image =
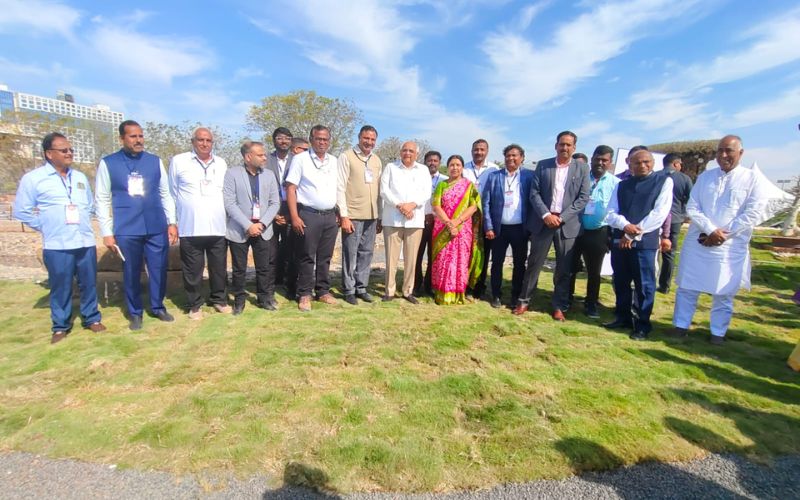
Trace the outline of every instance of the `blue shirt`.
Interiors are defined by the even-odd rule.
[[[581,221],[583,228],[591,230],[595,230],[607,225],[604,221],[606,216],[607,208],[612,196],[615,187],[621,180],[609,172],[607,172],[597,181],[590,172],[589,176],[591,188],[590,195],[590,200],[581,216]],[[587,210],[591,213],[592,209],[594,213],[586,214]]]
[[[95,238],[91,224],[91,219],[94,209],[93,196],[86,176],[80,171],[70,168],[66,177],[62,177],[51,164],[46,163],[23,176],[18,188],[13,209],[14,217],[42,234],[44,250],[65,250],[96,246]],[[77,207],[79,218],[79,224],[66,224],[66,207],[71,204]]]

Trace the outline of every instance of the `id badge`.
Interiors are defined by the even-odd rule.
[[[71,204],[65,205],[65,223],[69,225],[74,225],[80,223],[80,218],[79,211],[77,205]]]
[[[590,200],[585,207],[584,214],[587,215],[594,215],[596,210],[595,206],[595,202],[594,200]]]
[[[251,220],[256,221],[260,220],[261,216],[260,209],[260,205],[258,202],[254,202],[252,206]]]
[[[365,179],[365,183],[370,184],[373,182],[373,176],[372,172],[369,168],[365,168],[365,172],[364,175]]]
[[[204,179],[200,181],[200,188],[201,196],[208,197],[206,196],[211,196],[212,192],[212,185],[211,180],[205,179]]]
[[[136,173],[131,173],[128,177],[128,192],[129,196],[144,196],[144,182],[143,178],[140,174]]]
[[[504,202],[504,207],[507,208],[512,208],[514,204],[514,191],[505,191]]]

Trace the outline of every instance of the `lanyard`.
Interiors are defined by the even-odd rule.
[[[364,163],[366,169],[367,167],[368,169],[368,163],[371,158],[372,154],[371,152],[366,158],[366,160],[362,159],[360,154],[353,147],[353,152],[358,159]]]
[[[259,202],[260,194],[260,176],[263,171],[264,170],[258,169],[255,175],[252,175],[248,170],[248,176],[256,178],[254,185],[251,180],[251,187],[253,187],[252,193],[254,202],[257,203]]]
[[[507,191],[511,191],[511,189],[515,180],[517,180],[519,173],[520,172],[515,172],[515,174],[510,178],[511,179],[506,181]]]
[[[71,196],[72,192],[71,175],[71,169],[68,168],[66,178],[67,176],[67,182],[64,181],[64,177],[59,174],[58,175],[67,193],[70,205],[72,203]]]
[[[309,149],[308,153],[313,165],[318,170],[320,170],[325,166],[326,162],[324,159],[321,164],[318,167],[316,162],[314,159],[312,154],[310,150]]]
[[[204,163],[195,155],[194,158],[197,162],[203,169],[204,175],[204,179],[208,180],[207,179],[207,171],[210,166],[214,161],[213,156],[210,161],[207,165]]]

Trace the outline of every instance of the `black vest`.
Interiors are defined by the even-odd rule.
[[[620,182],[617,189],[617,195],[619,210],[619,214],[624,216],[631,224],[639,224],[653,209],[667,176],[652,173],[645,177],[632,176]],[[636,243],[636,248],[649,249],[658,249],[660,227],[652,231],[644,234],[641,241]],[[614,228],[614,239],[622,238],[623,231]]]

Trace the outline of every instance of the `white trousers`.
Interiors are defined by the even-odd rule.
[[[712,294],[712,305],[710,313],[710,328],[711,334],[715,336],[724,337],[726,333],[733,315],[733,304],[735,295],[716,295]],[[698,299],[701,292],[682,288],[678,288],[676,292],[675,305],[673,319],[673,326],[680,328],[689,329],[696,309]]]

